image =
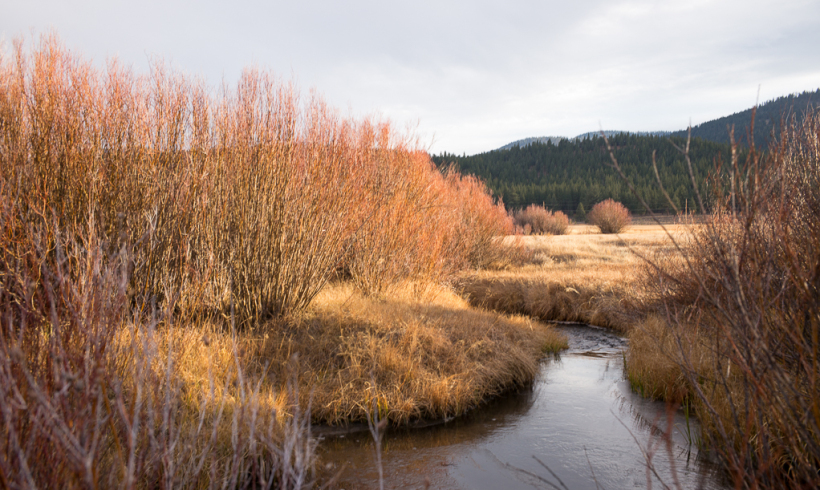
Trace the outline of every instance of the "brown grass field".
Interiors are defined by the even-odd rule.
[[[640,312],[646,293],[642,280],[646,263],[641,257],[652,258],[672,252],[675,248],[665,230],[659,225],[632,225],[619,235],[601,234],[593,225],[573,224],[566,235],[506,237],[505,244],[523,248],[519,258],[491,269],[467,272],[460,277],[457,287],[473,305],[512,313],[529,315],[547,321],[575,321],[612,328],[627,333],[641,317]],[[686,225],[672,224],[665,227],[673,237],[683,238]]]

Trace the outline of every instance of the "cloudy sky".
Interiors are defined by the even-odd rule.
[[[161,58],[187,74],[203,76],[213,85],[235,82],[244,66],[255,65],[296,81],[303,90],[315,88],[344,113],[385,115],[403,126],[411,124],[433,152],[479,153],[528,136],[557,135],[572,136],[600,128],[636,131],[673,130],[746,109],[759,97],[761,102],[790,93],[820,88],[820,0],[743,0],[631,1],[613,0],[401,1],[346,1],[314,0],[268,1],[90,0],[82,1],[0,0],[0,35],[7,42],[18,36],[32,37],[54,29],[67,46],[101,63],[111,56],[145,72],[151,59]]]

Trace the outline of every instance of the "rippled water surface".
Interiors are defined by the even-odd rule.
[[[722,488],[711,464],[698,457],[696,447],[688,443],[686,418],[680,413],[672,414],[672,443],[669,449],[658,435],[670,427],[664,404],[645,400],[632,393],[623,375],[623,352],[625,340],[603,329],[581,326],[562,326],[570,339],[570,349],[559,356],[544,362],[539,378],[530,390],[508,395],[459,419],[429,428],[387,432],[383,444],[383,465],[386,488],[423,488],[428,481],[431,488],[486,489],[553,488],[538,479],[544,479],[561,488],[558,479],[570,489],[596,488],[596,482],[605,489],[644,488],[648,487],[647,448],[658,476],[649,473],[653,488],[662,488],[658,477],[674,488],[674,474],[683,488]],[[339,437],[326,437],[319,447],[323,460],[339,467],[345,464],[341,488],[378,488],[378,477],[369,432],[358,432]],[[698,433],[690,420],[690,434]]]

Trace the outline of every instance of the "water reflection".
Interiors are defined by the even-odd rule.
[[[382,445],[386,488],[423,488],[427,480],[433,488],[505,489],[530,488],[537,481],[520,470],[533,473],[553,482],[558,483],[532,456],[536,456],[570,488],[596,488],[596,482],[608,489],[647,487],[647,475],[657,487],[658,477],[670,485],[673,481],[673,467],[684,488],[721,488],[713,468],[698,457],[696,447],[689,444],[684,428],[687,421],[678,413],[672,414],[671,460],[666,446],[659,436],[669,427],[665,405],[643,399],[632,393],[623,377],[622,351],[626,340],[603,330],[577,326],[563,328],[570,337],[570,350],[547,361],[532,388],[507,396],[465,416],[442,425],[422,429],[388,432]],[[328,438],[320,445],[323,461],[347,466],[340,488],[378,488],[378,475],[368,434],[364,432],[340,438]],[[647,471],[646,454],[650,454],[657,476]]]

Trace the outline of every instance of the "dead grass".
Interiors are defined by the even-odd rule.
[[[307,312],[277,325],[278,336],[251,331],[234,334],[212,324],[193,327],[175,327],[157,335],[158,359],[165,359],[172,352],[176,379],[181,383],[186,402],[191,408],[200,405],[206,397],[226,397],[227,409],[238,402],[235,387],[241,377],[246,385],[259,385],[256,397],[264,410],[289,414],[286,380],[295,372],[303,409],[311,406],[314,423],[337,424],[365,421],[372,398],[376,396],[382,415],[396,425],[419,419],[434,419],[458,415],[507,390],[530,383],[537,373],[539,360],[547,353],[557,352],[567,347],[566,338],[553,328],[528,318],[477,310],[449,289],[428,285],[421,294],[417,285],[404,284],[385,299],[363,294],[350,282],[332,284],[323,290]],[[120,343],[128,345],[132,336],[126,330],[120,333]],[[241,373],[236,370],[237,361],[247,369]],[[162,373],[165,362],[155,366]]]
[[[359,293],[350,283],[339,283],[326,288],[303,317],[284,330],[281,336],[249,340],[248,358],[271,363],[271,375],[279,376],[287,358],[298,356],[300,391],[305,402],[312,397],[313,420],[318,423],[337,424],[366,420],[367,411],[375,397],[382,417],[397,425],[416,420],[458,415],[507,390],[530,383],[537,372],[539,359],[547,352],[555,352],[567,346],[565,337],[545,325],[527,318],[476,310],[450,290],[440,287],[428,287],[420,294],[417,287],[405,285],[385,299]]]
[[[660,400],[665,400],[676,404],[691,399],[692,393],[687,379],[681,371],[680,366],[685,356],[698,366],[705,366],[708,362],[707,356],[710,351],[704,347],[704,339],[700,337],[696,329],[687,331],[685,341],[680,344],[686,348],[683,354],[677,342],[679,337],[669,329],[664,319],[656,314],[651,314],[634,326],[629,333],[629,346],[627,352],[626,374],[633,390],[645,397]]]
[[[642,303],[646,295],[642,277],[645,262],[640,256],[652,257],[670,253],[674,247],[663,229],[657,225],[632,226],[620,235],[601,234],[596,227],[588,225],[572,225],[567,236],[542,236],[508,237],[505,242],[510,245],[514,243],[528,251],[527,258],[494,270],[472,271],[461,276],[457,286],[472,304],[506,312],[533,316],[545,321],[576,321],[613,328],[623,332],[628,331],[642,316]],[[684,225],[667,226],[674,236],[679,236],[686,230]]]

